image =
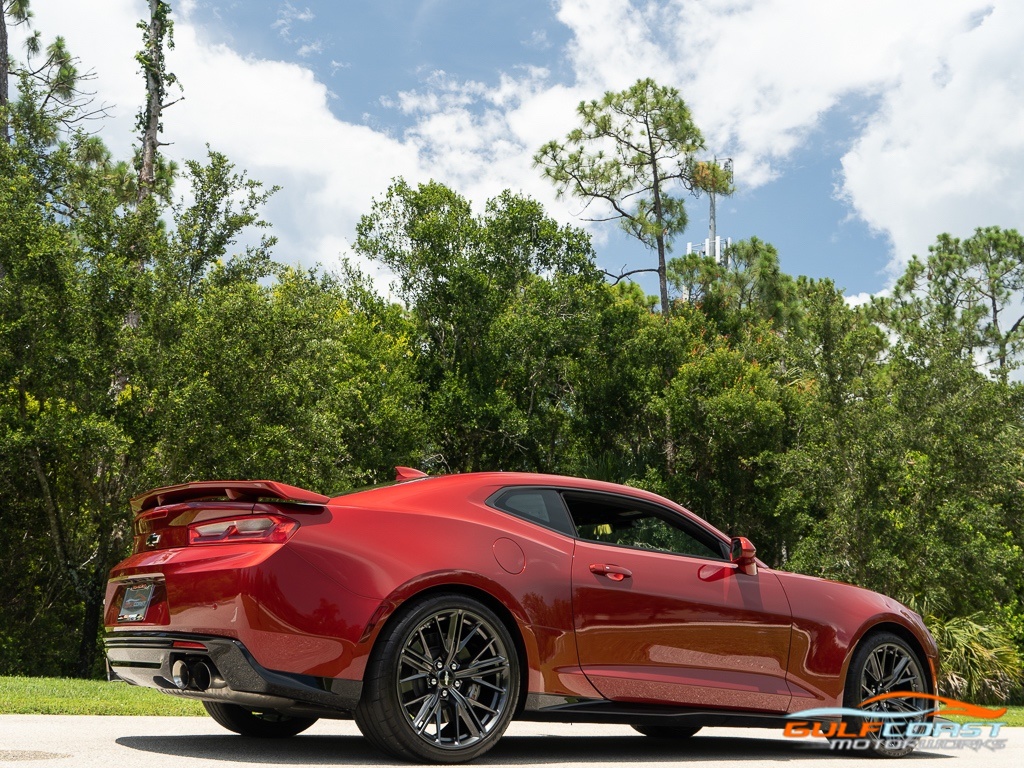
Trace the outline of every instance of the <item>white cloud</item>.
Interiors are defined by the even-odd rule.
[[[297,50],[295,54],[302,58],[307,58],[314,54],[318,54],[323,52],[323,42],[318,39],[309,43],[303,44]]]
[[[887,288],[877,292],[862,292],[844,297],[847,305],[854,308],[866,305],[871,302],[872,298],[877,297],[887,297],[891,295],[891,289]]]
[[[278,18],[271,24],[272,28],[277,29],[280,35],[286,40],[290,40],[292,26],[297,22],[308,22],[315,19],[315,15],[308,7],[300,9],[288,2],[284,2],[278,12]],[[186,12],[191,9],[186,9]]]
[[[553,187],[533,168],[532,157],[539,147],[571,124],[575,106],[582,96],[572,89],[550,84],[547,70],[525,67],[512,75],[502,75],[497,85],[491,87],[479,82],[455,80],[442,72],[432,74],[423,90],[400,93],[390,104],[415,118],[415,124],[404,133],[404,142],[415,149],[425,171],[431,176],[451,185],[479,205],[505,189],[526,193],[542,202],[549,210],[567,221],[574,220],[573,214],[580,206],[574,201],[557,201]]]
[[[1021,36],[1024,31],[1024,5],[1002,1],[976,26],[961,31],[935,50],[908,63],[897,84],[885,94],[880,108],[843,159],[844,193],[858,214],[873,227],[890,235],[900,262],[913,253],[925,255],[927,246],[941,231],[964,237],[980,226],[1024,227],[1024,189],[1019,181],[1024,172],[1024,85],[1019,72]]]
[[[522,41],[522,45],[540,50],[546,50],[552,47],[552,44],[548,37],[546,30],[542,29],[537,29],[532,31],[528,39]]]
[[[298,45],[294,54],[300,58],[306,58],[323,52],[324,44],[322,40],[316,39],[311,40],[292,34],[292,28],[298,22],[311,22],[317,17],[308,7],[300,8],[287,1],[279,7],[277,19],[271,24],[271,28],[276,29],[284,40]],[[187,18],[192,9],[183,10],[182,15]]]

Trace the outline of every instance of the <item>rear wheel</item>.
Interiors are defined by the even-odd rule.
[[[902,757],[911,753],[916,747],[916,740],[906,737],[909,723],[922,721],[923,716],[915,716],[918,712],[930,710],[930,701],[923,698],[915,698],[911,695],[887,698],[886,694],[905,693],[928,693],[929,687],[922,663],[915,652],[904,639],[891,633],[881,632],[864,639],[856,650],[850,664],[844,694],[844,706],[878,714],[877,722],[893,724],[889,726],[892,738],[871,734],[871,750],[875,755],[885,757]],[[857,718],[852,723],[856,728],[872,719],[870,715],[865,718]]]
[[[507,728],[518,700],[520,677],[519,661],[512,637],[502,621],[488,607],[474,599],[458,594],[441,594],[410,605],[379,638],[365,676],[362,699],[356,711],[356,722],[362,732],[376,747],[399,758],[449,763],[471,760],[492,748]]]
[[[663,726],[633,725],[632,728],[638,732],[649,737],[662,739],[681,740],[688,739],[696,734],[700,729],[700,727],[669,726]]]
[[[227,703],[203,701],[202,704],[210,716],[219,724],[229,730],[244,736],[263,738],[283,738],[293,736],[307,729],[316,722],[318,718],[306,718],[284,715],[274,710],[252,710],[236,705]]]

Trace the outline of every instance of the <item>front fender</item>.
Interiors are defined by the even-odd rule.
[[[912,637],[923,652],[934,684],[937,661],[937,648],[920,617],[898,602],[881,594],[847,584],[776,570],[789,600],[793,616],[793,634],[787,676],[794,694],[791,711],[820,706],[841,706],[846,676],[853,650],[859,641],[871,631],[889,627]]]

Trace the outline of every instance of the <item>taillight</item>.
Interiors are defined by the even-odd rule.
[[[275,515],[267,515],[255,516],[248,515],[237,517],[219,519],[207,522],[195,523],[189,526],[189,545],[206,544],[247,542],[260,543],[285,543],[299,526],[296,521],[286,517]]]

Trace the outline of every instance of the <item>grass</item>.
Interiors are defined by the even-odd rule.
[[[205,716],[205,712],[200,703],[160,693],[154,690],[118,683],[90,680],[57,678],[0,677],[0,714],[122,715],[161,716]],[[1008,726],[1024,727],[1024,706],[1008,706],[1008,711],[1000,720],[1006,722]],[[966,717],[949,718],[966,723]]]
[[[120,683],[109,683],[104,681],[58,678],[0,677],[0,714],[120,715],[198,716],[207,714],[199,702],[164,694],[154,690]]]
[[[1005,722],[1007,726],[1012,726],[1019,727],[1024,726],[1024,706],[1017,705],[1008,706],[1006,714],[999,718],[999,722]],[[970,722],[969,718],[957,716],[953,716],[945,718],[953,721],[963,723]],[[998,705],[983,705],[990,708],[998,709]]]

